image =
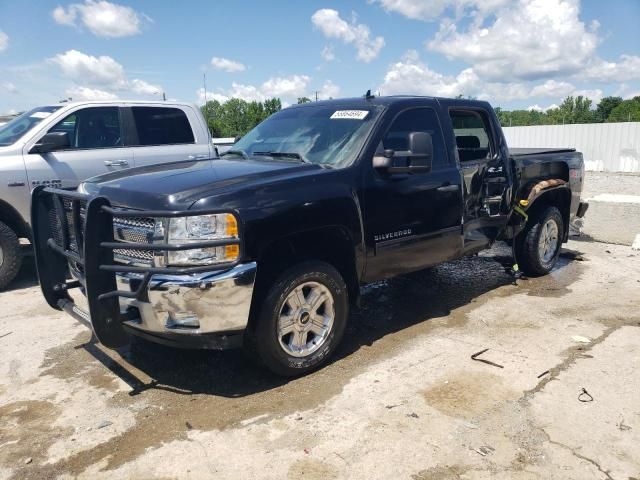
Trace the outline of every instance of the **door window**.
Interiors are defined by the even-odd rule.
[[[486,118],[474,111],[454,111],[450,111],[450,115],[456,140],[457,148],[460,161],[465,162],[481,160],[485,159],[490,156],[491,148],[490,137],[490,132]]]
[[[114,148],[122,146],[121,128],[118,107],[93,107],[80,110],[70,114],[49,130],[49,132],[65,132],[69,135],[70,149],[76,149]]]
[[[184,111],[176,108],[156,107],[132,107],[132,111],[137,132],[137,143],[134,139],[134,145],[141,146],[183,144],[189,144],[194,143],[194,136],[190,124]]]
[[[409,134],[413,132],[425,132],[431,134],[433,146],[433,152],[432,167],[436,168],[439,166],[446,165],[448,161],[440,126],[436,112],[430,108],[415,108],[405,111],[398,115],[385,135],[382,141],[382,149],[385,150],[389,149],[398,152],[405,152],[409,150]]]

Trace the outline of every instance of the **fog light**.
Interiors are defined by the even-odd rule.
[[[169,312],[169,317],[166,323],[166,328],[184,328],[195,329],[200,328],[199,319],[197,315],[192,312]]]

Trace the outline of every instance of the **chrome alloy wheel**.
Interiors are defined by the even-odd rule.
[[[334,300],[332,295],[328,288],[318,282],[306,282],[293,289],[287,297],[281,308],[277,325],[279,342],[282,349],[289,355],[296,357],[305,357],[317,351],[326,341],[332,329],[335,317]]]
[[[549,219],[542,227],[538,244],[538,251],[541,261],[548,264],[553,258],[558,247],[559,235],[557,223],[553,219]]]

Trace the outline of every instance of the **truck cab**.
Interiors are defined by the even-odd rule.
[[[325,364],[344,334],[350,307],[357,302],[360,285],[424,268],[483,250],[501,239],[513,246],[515,270],[535,277],[553,270],[562,242],[567,241],[569,220],[585,213],[587,205],[580,201],[583,175],[582,154],[569,149],[510,152],[494,112],[488,102],[424,97],[368,97],[296,105],[274,114],[235,143],[220,159],[167,164],[109,173],[82,183],[76,193],[43,186],[34,191],[32,212],[38,273],[44,295],[51,307],[64,310],[91,327],[100,341],[111,348],[124,344],[133,335],[177,347],[224,348],[242,346],[272,371],[284,375],[300,375]]]
[[[193,105],[169,102],[112,101],[70,102],[38,107],[24,113],[0,127],[0,289],[9,284],[19,269],[22,258],[18,242],[19,238],[30,239],[30,192],[37,186],[42,185],[74,190],[84,179],[104,173],[120,171],[127,168],[180,160],[205,159],[215,156],[208,131],[199,109]]]

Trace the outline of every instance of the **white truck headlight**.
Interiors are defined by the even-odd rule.
[[[211,240],[238,239],[238,222],[234,215],[229,213],[169,218],[167,229],[167,241],[171,244],[180,244],[197,243]],[[232,262],[239,258],[239,245],[220,246],[167,252],[167,266],[193,266]]]

